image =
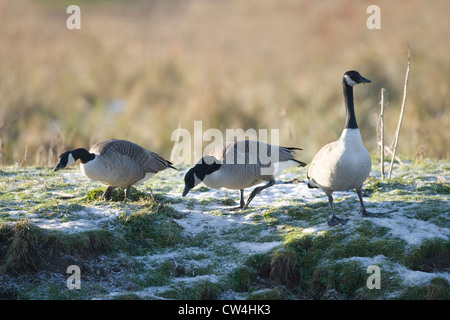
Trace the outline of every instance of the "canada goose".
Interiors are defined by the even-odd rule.
[[[157,173],[169,167],[175,169],[170,162],[164,159],[156,153],[149,151],[131,141],[111,139],[94,144],[89,151],[83,148],[76,149],[71,151],[66,151],[59,156],[60,160],[54,170],[57,171],[73,164],[79,159],[81,162],[80,167],[82,174],[91,179],[99,181],[109,186],[103,195],[104,200],[109,200],[114,189],[118,187],[126,188],[125,198],[128,199],[131,186],[145,181],[152,177]]]
[[[343,81],[343,91],[345,100],[346,116],[346,120],[344,128],[339,140],[330,143],[324,146],[316,155],[312,161],[307,175],[309,188],[321,188],[327,195],[331,209],[332,217],[328,224],[332,226],[339,224],[345,224],[349,219],[338,218],[334,213],[332,193],[335,191],[345,191],[351,189],[355,189],[358,195],[361,206],[360,214],[373,217],[380,214],[370,213],[365,209],[362,197],[362,187],[371,170],[371,158],[369,153],[363,144],[357,123],[354,110],[353,91],[353,86],[360,83],[368,83],[372,81],[363,77],[356,71],[348,71],[344,74]]]
[[[245,140],[227,143],[221,146],[212,151],[209,155],[204,157],[192,168],[187,172],[184,178],[185,182],[185,187],[182,195],[185,196],[188,192],[202,181],[209,187],[217,189],[224,187],[224,188],[240,190],[240,206],[232,209],[242,209],[246,208],[254,197],[263,190],[275,184],[275,176],[280,175],[285,168],[296,166],[306,166],[306,164],[294,158],[294,150],[302,150],[298,148],[289,148],[276,146],[257,141]],[[261,183],[267,181],[269,182],[265,185],[257,187],[252,191],[246,203],[244,201],[244,189]]]

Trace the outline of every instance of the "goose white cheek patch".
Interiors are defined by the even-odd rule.
[[[197,174],[194,174],[194,186],[196,186],[200,183],[203,181],[195,175]]]
[[[344,77],[346,81],[349,86],[353,86],[357,84],[356,82],[351,79],[348,75],[344,75]]]
[[[68,157],[68,161],[66,166],[68,167],[69,166],[75,163],[76,160],[74,159],[71,153],[70,153]]]

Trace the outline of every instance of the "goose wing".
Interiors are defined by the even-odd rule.
[[[226,143],[217,147],[210,152],[210,155],[219,160],[224,160],[226,157],[229,163],[232,159],[236,163],[248,163],[261,165],[263,163],[267,165],[270,162],[277,162],[294,161],[302,166],[306,166],[306,163],[296,160],[294,156],[296,150],[302,150],[301,148],[285,147],[267,144],[263,142],[251,140],[241,140]],[[278,157],[274,156],[278,152]]]
[[[335,161],[332,161],[336,158],[332,156],[335,152],[339,141],[335,141],[326,145],[320,149],[313,159],[308,170],[307,177],[309,180],[310,187],[317,187],[323,184],[327,185],[329,182],[329,177],[331,173],[334,169],[336,165]]]
[[[166,160],[159,155],[140,146],[130,141],[111,139],[96,144],[91,148],[90,152],[100,155],[107,155],[109,156],[114,154],[121,158],[126,158],[142,167],[145,172],[156,173],[169,167],[173,167],[170,161]]]

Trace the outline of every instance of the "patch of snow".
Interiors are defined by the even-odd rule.
[[[403,281],[405,285],[418,285],[427,284],[433,279],[437,277],[443,278],[450,282],[450,273],[442,272],[429,272],[417,271],[411,270],[400,264],[399,263],[391,262],[383,255],[379,255],[372,257],[352,257],[339,260],[337,262],[355,261],[361,264],[365,269],[371,265],[375,265],[380,267],[381,277],[381,281],[383,276],[383,271],[386,270],[397,273]]]
[[[101,224],[111,221],[118,217],[120,214],[119,210],[106,207],[86,207],[84,210],[71,213],[71,220],[67,221],[63,221],[59,218],[52,219],[44,218],[30,217],[30,221],[42,228],[60,231],[70,234],[99,229]]]
[[[190,210],[182,209],[178,206],[174,205],[174,208],[180,212],[186,213],[186,217],[184,219],[180,219],[174,220],[176,223],[185,229],[185,233],[192,235],[196,235],[204,231],[212,229],[231,228],[233,224],[238,223],[231,217],[225,217],[205,214],[198,210]]]
[[[214,283],[219,281],[219,277],[216,275],[197,275],[199,276],[189,277],[178,277],[174,278],[174,282],[177,283],[181,282],[186,283],[196,282],[202,280],[211,281],[209,282],[214,282]]]
[[[280,241],[273,241],[271,242],[242,242],[234,243],[234,246],[240,250],[241,251],[245,253],[251,252],[252,253],[260,253],[269,251],[274,248],[282,244],[284,242]]]
[[[85,231],[90,230],[95,228],[92,223],[92,221],[84,219],[80,219],[72,221],[62,222],[58,219],[32,219],[31,221],[37,224],[40,228],[61,231],[67,233],[76,233]]]
[[[446,279],[450,284],[450,273],[439,272],[435,272],[431,273],[420,271],[415,271],[408,269],[404,266],[397,264],[395,267],[395,271],[400,275],[406,285],[417,285],[426,284],[430,282],[433,278],[440,277]]]
[[[380,265],[386,262],[387,258],[383,255],[376,255],[378,256],[370,257],[352,257],[339,260],[337,262],[355,261],[366,267],[367,267],[371,265]]]
[[[380,226],[389,228],[392,236],[402,239],[411,245],[418,245],[427,239],[436,238],[436,237],[448,240],[450,237],[450,229],[446,228],[442,228],[426,221],[409,218],[406,217],[400,213],[391,213],[389,217],[372,219],[371,221],[375,224]]]

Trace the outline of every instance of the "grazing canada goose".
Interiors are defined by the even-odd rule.
[[[131,186],[145,181],[152,177],[157,173],[167,168],[173,168],[172,163],[164,159],[156,153],[149,151],[131,141],[111,139],[94,144],[89,151],[83,148],[67,151],[60,155],[60,161],[54,169],[54,172],[74,164],[79,158],[81,162],[80,167],[82,173],[88,178],[99,181],[109,186],[103,195],[104,200],[109,200],[114,189],[118,187],[126,188],[125,198],[128,199]]]
[[[363,77],[356,71],[349,71],[344,74],[343,81],[343,91],[345,100],[346,116],[346,120],[343,132],[338,140],[324,146],[316,155],[312,161],[308,173],[308,187],[313,188],[321,188],[327,195],[331,209],[332,217],[328,224],[332,226],[339,224],[345,224],[349,219],[338,218],[334,213],[332,193],[335,191],[345,191],[351,189],[355,189],[358,195],[360,201],[361,207],[360,213],[366,216],[379,216],[379,214],[366,212],[362,197],[362,187],[371,170],[371,158],[369,153],[363,144],[356,120],[354,109],[353,86],[360,83],[367,83],[371,81]]]
[[[291,148],[276,146],[257,141],[245,140],[227,143],[221,146],[212,151],[209,155],[204,157],[192,168],[187,172],[184,178],[185,182],[185,188],[182,195],[185,196],[190,190],[203,181],[208,187],[218,189],[224,187],[224,188],[240,190],[240,206],[232,209],[242,209],[246,208],[255,196],[263,190],[272,186],[275,184],[275,176],[280,175],[285,168],[296,166],[306,166],[306,164],[294,158],[294,150],[302,150],[298,148]],[[246,203],[244,201],[244,189],[248,188],[266,181],[269,181],[265,185],[255,188],[251,193]]]

